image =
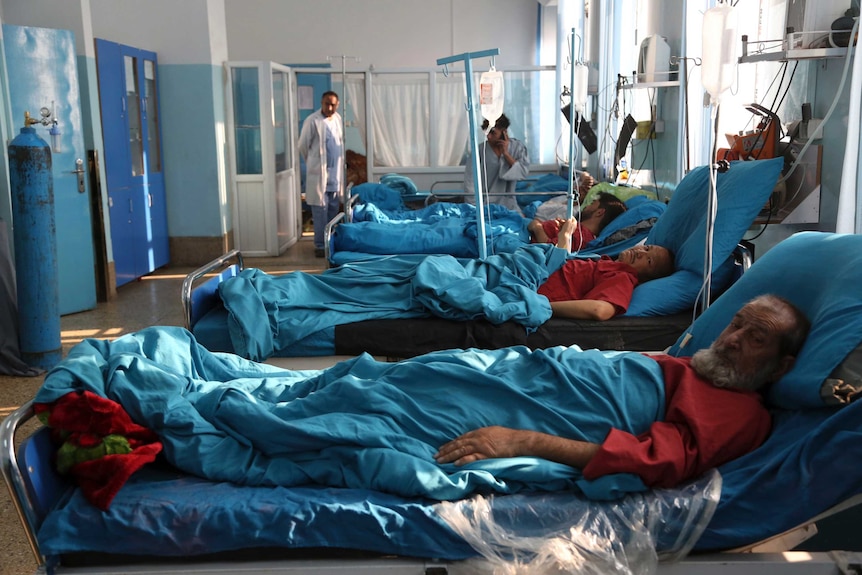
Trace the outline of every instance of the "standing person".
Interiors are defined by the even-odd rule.
[[[485,190],[489,195],[488,202],[502,205],[518,213],[522,212],[515,195],[517,182],[525,179],[529,174],[529,159],[526,146],[519,140],[509,137],[508,132],[510,121],[505,115],[501,115],[487,135],[486,141],[479,145],[478,150],[480,171],[485,182]],[[472,150],[468,150],[464,182],[464,191],[468,194],[466,200],[469,204],[475,203],[472,161]],[[487,129],[489,123],[486,118],[482,125],[483,131]]]
[[[344,170],[343,136],[341,118],[337,111],[340,99],[334,91],[326,91],[322,97],[320,110],[313,113],[303,123],[298,144],[299,151],[306,163],[306,202],[311,207],[314,230],[315,257],[324,257],[324,231],[326,224],[338,214],[340,206],[340,199]]]

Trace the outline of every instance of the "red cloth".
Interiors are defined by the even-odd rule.
[[[572,246],[569,247],[570,251],[575,251],[579,250],[597,237],[589,230],[579,225],[572,238]],[[541,221],[541,225],[545,233],[548,237],[548,243],[557,244],[561,224],[556,220],[553,219]]]
[[[36,404],[35,409],[37,414],[48,412],[46,423],[63,442],[84,450],[98,447],[107,435],[117,435],[125,438],[131,449],[130,453],[108,455],[76,463],[70,467],[69,472],[75,478],[83,493],[91,503],[104,510],[108,508],[115,495],[132,474],[145,464],[153,461],[163,447],[154,432],[135,423],[118,403],[84,390],[80,393],[68,393],[52,404]]]
[[[654,423],[648,431],[637,436],[612,428],[600,449],[583,470],[584,478],[594,479],[607,474],[624,472],[636,474],[650,487],[672,487],[753,450],[763,443],[771,430],[771,419],[759,393],[718,388],[696,374],[690,363],[690,358],[677,358],[666,355],[652,356],[660,365],[664,374],[666,393],[666,413],[663,421]]]
[[[547,297],[551,302],[589,299],[605,301],[614,305],[618,314],[625,312],[631,300],[634,288],[638,284],[637,271],[628,264],[613,260],[605,256],[598,260],[590,259],[572,259],[566,262],[563,267],[552,274],[544,284],[539,287],[538,293]]]

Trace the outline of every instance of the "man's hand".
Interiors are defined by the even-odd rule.
[[[480,428],[466,433],[440,447],[435,457],[437,463],[454,463],[460,466],[474,461],[491,458],[515,457],[523,454],[521,445],[528,432],[497,426]]]
[[[578,226],[578,222],[576,218],[573,217],[566,220],[562,221],[558,234],[557,247],[568,250],[571,250],[572,238]]]
[[[599,444],[563,438],[536,431],[514,429],[498,426],[491,426],[477,429],[466,433],[440,447],[434,458],[439,464],[452,463],[458,466],[485,459],[526,456],[541,458],[571,466],[582,470],[599,449]]]

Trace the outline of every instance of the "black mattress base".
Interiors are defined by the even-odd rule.
[[[520,324],[511,321],[496,326],[485,320],[459,321],[434,318],[371,320],[336,326],[335,331],[336,355],[356,355],[363,352],[394,358],[405,358],[443,349],[464,349],[468,348],[495,349],[523,344],[535,350],[561,345],[577,345],[584,349],[643,351],[662,351],[674,343],[693,320],[690,312],[668,316],[652,317],[633,317],[619,316],[607,321],[579,320],[552,318],[531,334]]]

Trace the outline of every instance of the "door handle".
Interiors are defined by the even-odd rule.
[[[77,174],[78,186],[78,193],[85,193],[85,188],[84,175],[86,172],[83,168],[83,161],[79,157],[76,161],[76,169],[69,173]]]

